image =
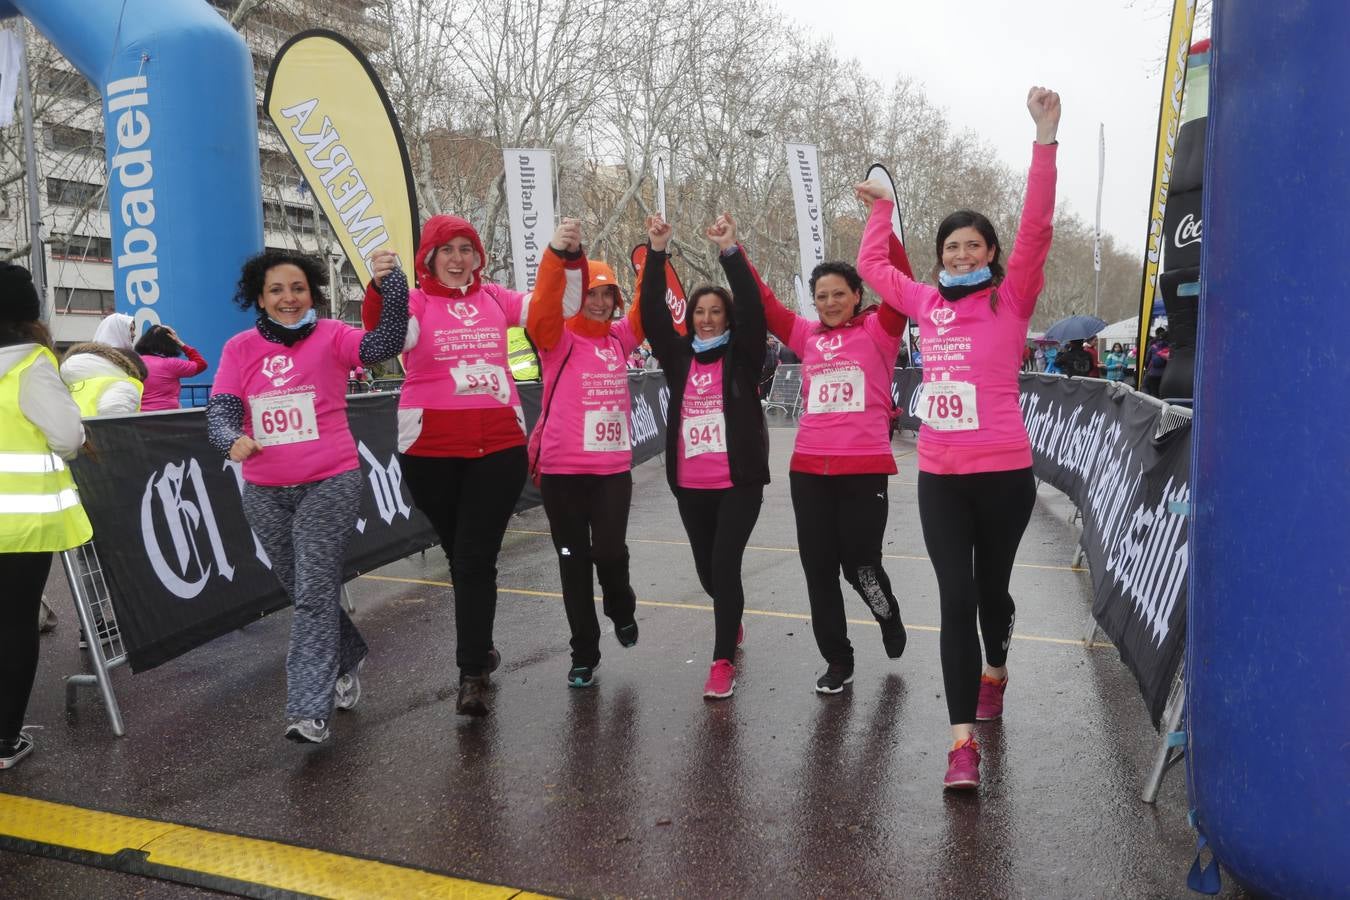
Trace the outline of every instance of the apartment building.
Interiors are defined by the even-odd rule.
[[[105,140],[99,91],[31,27],[28,31],[28,58],[33,89],[34,127],[39,179],[38,201],[48,299],[53,309],[52,331],[59,348],[91,339],[98,322],[114,309],[112,245],[106,188]],[[310,193],[283,142],[263,111],[262,98],[268,70],[278,48],[296,32],[319,26],[342,33],[370,55],[384,46],[387,38],[367,13],[375,0],[209,0],[227,20],[244,10],[238,26],[253,56],[259,130],[259,164],[262,177],[264,238],[266,246],[300,249],[329,259],[334,315],[353,323],[360,322],[361,283]],[[0,257],[19,253],[17,261],[28,264],[29,233],[27,183],[23,175],[21,133],[17,122],[0,136]]]

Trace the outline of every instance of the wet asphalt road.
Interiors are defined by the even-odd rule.
[[[147,673],[114,673],[129,734],[116,740],[91,693],[67,716],[60,677],[77,670],[74,618],[61,574],[48,586],[63,621],[48,637],[28,720],[41,725],[38,749],[20,768],[0,775],[0,791],[386,860],[557,895],[684,897],[1181,897],[1194,846],[1180,769],[1169,774],[1156,807],[1137,799],[1157,743],[1135,685],[1112,648],[1081,645],[1090,606],[1088,572],[1069,569],[1076,534],[1065,497],[1044,486],[1012,580],[1019,615],[1005,719],[981,728],[984,784],[977,794],[945,795],[940,788],[949,741],[938,659],[936,586],[918,527],[912,435],[895,440],[902,472],[891,482],[886,564],[911,633],[904,658],[890,662],[864,604],[845,586],[858,665],[853,686],[835,698],[811,690],[823,666],[811,635],[785,475],[792,431],[772,430],[774,479],[745,560],[747,636],[733,699],[712,704],[700,696],[712,649],[712,605],[699,586],[659,461],[637,468],[629,536],[641,638],[636,648],[620,648],[606,620],[599,685],[586,692],[567,688],[568,635],[542,509],[516,517],[502,553],[496,643],[505,660],[494,678],[491,716],[476,721],[454,715],[453,620],[446,562],[439,550],[412,557],[353,583],[357,620],[372,648],[359,709],[335,718],[333,740],[314,748],[283,741],[284,653],[289,613],[277,614]],[[0,896],[198,896],[194,889],[0,851]],[[1246,896],[1226,878],[1224,896]]]

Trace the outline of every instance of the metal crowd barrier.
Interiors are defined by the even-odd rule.
[[[802,384],[800,364],[780,365],[775,372],[768,394],[763,403],[766,413],[770,410],[779,410],[786,418],[796,418],[800,413]]]

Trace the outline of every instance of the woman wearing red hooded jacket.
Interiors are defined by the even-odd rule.
[[[603,262],[583,259],[578,220],[564,219],[543,258],[566,267],[569,291],[542,292],[528,311],[526,329],[539,351],[544,383],[543,404],[531,443],[538,445],[538,456],[530,463],[539,476],[541,495],[559,562],[565,609],[571,632],[572,666],[566,678],[571,687],[584,688],[593,685],[600,658],[600,629],[595,609],[592,565],[602,587],[604,612],[614,623],[616,637],[625,648],[637,644],[636,598],[630,582],[626,529],[632,493],[629,390],[625,359],[644,339],[638,303],[620,320],[623,301],[613,270]],[[583,282],[587,289],[583,303],[568,303]]]
[[[398,447],[403,475],[417,508],[430,519],[448,559],[455,593],[456,661],[460,674],[457,713],[474,716],[487,715],[488,676],[501,662],[492,638],[497,596],[496,564],[503,537],[526,477],[526,436],[523,414],[508,360],[507,328],[524,324],[532,297],[482,280],[485,253],[479,235],[466,219],[441,214],[426,222],[414,264],[419,286],[410,292],[408,333],[403,358],[406,374],[398,411]],[[562,292],[562,261],[545,253],[535,293]],[[379,317],[380,297],[368,288],[362,316],[368,329]]]

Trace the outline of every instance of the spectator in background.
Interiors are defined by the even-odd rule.
[[[786,344],[784,343],[779,346],[778,360],[780,365],[800,365],[801,361],[797,354]]]
[[[1087,339],[1083,345],[1085,350],[1090,356],[1092,360],[1092,366],[1091,377],[1102,377],[1102,371],[1101,361],[1097,344],[1097,338],[1094,336]]]
[[[1165,327],[1160,326],[1156,329],[1153,341],[1147,347],[1144,358],[1145,371],[1143,385],[1145,392],[1150,395],[1156,397],[1160,396],[1160,387],[1164,370],[1170,355],[1170,346],[1167,336],[1167,331]]]
[[[1034,353],[1034,358],[1033,363],[1034,367],[1033,371],[1044,372],[1047,366],[1045,349],[1044,346],[1038,343],[1035,348]]]
[[[1110,381],[1117,382],[1123,380],[1126,360],[1125,350],[1121,343],[1115,342],[1106,356],[1105,364],[1106,368],[1106,378]]]
[[[0,771],[14,767],[33,750],[33,738],[23,724],[38,664],[40,646],[37,619],[55,552],[74,548],[91,538],[91,525],[80,503],[70,471],[59,459],[73,459],[85,438],[79,412],[59,377],[50,334],[40,320],[41,306],[29,272],[21,266],[0,263],[0,461],[0,490],[9,502],[0,505],[0,582],[5,586],[0,606]]]
[[[1048,374],[1062,374],[1057,365],[1057,359],[1060,351],[1058,345],[1049,345],[1044,349],[1045,367],[1044,371]]]
[[[759,394],[762,400],[767,398],[779,363],[779,356],[780,348],[778,342],[771,334],[766,337],[765,360],[759,386]]]
[[[130,349],[125,350],[99,343],[82,343],[71,346],[60,364],[60,373],[84,417],[135,413],[139,411],[147,372],[146,366],[140,356]]]
[[[1067,348],[1058,354],[1056,360],[1057,367],[1064,375],[1080,377],[1091,377],[1095,371],[1094,359],[1085,348],[1083,340],[1073,340],[1068,343]]]
[[[113,347],[122,350],[131,351],[135,342],[134,332],[135,328],[133,316],[121,313],[113,313],[103,319],[98,326],[93,337],[93,342]]]
[[[172,327],[161,325],[150,326],[134,347],[141,356],[147,371],[140,408],[142,412],[180,409],[181,378],[197,376],[208,368],[208,364],[198,351],[181,341]]]

